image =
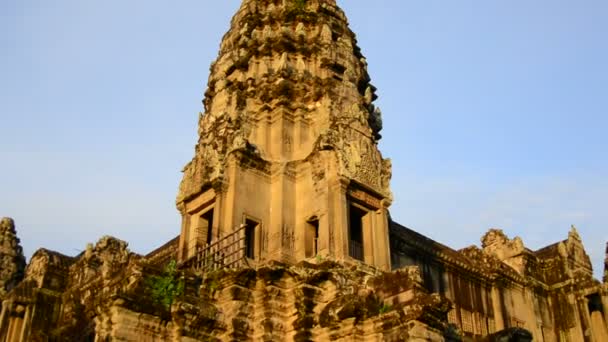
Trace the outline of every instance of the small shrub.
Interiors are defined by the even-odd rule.
[[[379,314],[381,315],[386,313],[392,310],[392,306],[388,304],[384,303],[379,309]]]
[[[155,303],[163,306],[167,309],[169,309],[177,297],[181,296],[184,291],[184,280],[180,278],[177,269],[177,265],[175,260],[172,260],[165,268],[163,275],[159,276],[150,276],[147,280],[147,286],[150,291],[151,297]]]

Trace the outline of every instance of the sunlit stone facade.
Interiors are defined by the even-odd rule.
[[[145,256],[130,252],[125,241],[106,236],[74,258],[40,248],[25,268],[12,219],[3,219],[0,232],[0,300],[0,341],[492,341],[496,340],[608,342],[608,274],[601,283],[593,277],[590,259],[574,226],[564,240],[536,251],[528,250],[520,238],[511,239],[497,228],[482,236],[481,245],[455,251],[391,220],[388,212],[392,199],[390,187],[391,164],[377,149],[383,122],[365,60],[341,10],[334,0],[244,0],[221,43],[218,58],[213,62],[199,120],[199,136],[192,161],[185,166],[176,202],[182,219],[179,235]]]

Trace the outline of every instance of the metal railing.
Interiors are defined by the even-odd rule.
[[[349,255],[353,258],[364,262],[363,244],[354,240],[350,240],[349,243]]]
[[[236,269],[246,266],[246,238],[245,236],[246,226],[242,225],[233,232],[225,236],[210,244],[201,246],[195,246],[195,250],[191,257],[184,261],[181,267],[188,268],[205,273],[212,271],[223,269]]]

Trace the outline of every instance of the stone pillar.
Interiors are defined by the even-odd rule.
[[[329,231],[330,248],[333,248],[333,253],[334,257],[344,260],[349,256],[348,217],[348,210],[346,193],[349,182],[347,179],[342,178],[338,178],[333,180],[329,185]]]
[[[600,312],[595,310],[591,315],[591,323],[594,339],[594,341],[601,342],[608,341],[608,330],[604,320]]]
[[[330,229],[331,224],[330,220],[330,216],[326,210],[324,214],[319,217],[319,237],[317,242],[318,244],[318,254],[322,256],[332,255],[333,247],[330,243]]]
[[[2,307],[0,315],[0,341],[4,341],[6,333],[8,326],[9,315],[10,303],[8,300],[6,300],[2,302]]]
[[[385,200],[382,201],[382,206],[376,213],[373,236],[374,235],[373,241],[374,245],[374,265],[385,271],[391,271],[391,266],[389,240],[389,227],[388,212],[387,208],[391,205]]]
[[[576,341],[585,341],[584,337],[585,333],[583,330],[583,323],[581,319],[581,314],[574,294],[569,294],[567,298],[571,308],[575,312],[573,312],[576,323],[574,328],[570,329],[570,336]]]
[[[218,180],[213,184],[213,188],[215,193],[215,198],[214,211],[213,222],[211,223],[212,231],[214,235],[212,240],[219,240],[221,233],[221,229],[223,221],[224,216],[222,215],[224,210],[224,197],[226,190],[227,186],[222,180]]]
[[[187,231],[190,226],[190,215],[186,211],[186,206],[183,202],[178,205],[178,209],[182,217],[180,238],[179,241],[177,257],[178,262],[183,262],[187,259],[188,255],[187,245],[188,241],[188,235]]]
[[[495,331],[500,331],[506,328],[504,320],[502,307],[503,305],[502,300],[500,294],[501,289],[497,288],[498,287],[493,286],[491,292],[491,296],[493,308],[495,325]]]
[[[221,224],[218,229],[220,234],[225,235],[232,231],[236,227],[240,226],[243,220],[241,209],[242,206],[238,205],[237,200],[237,188],[239,181],[239,169],[238,163],[234,158],[230,158],[226,171],[228,183],[226,190],[222,195],[225,200],[222,201],[223,206],[221,214]],[[263,224],[267,224],[265,221]]]
[[[591,316],[588,309],[589,303],[589,299],[583,297],[578,300],[577,306],[580,314],[581,323],[581,327],[583,334],[584,338],[590,338],[591,341],[597,341],[594,330],[592,326]]]
[[[32,311],[36,308],[31,305],[27,305],[24,317],[22,329],[20,336],[20,341],[24,342],[29,340],[28,338],[30,334],[31,321],[32,317]]]
[[[282,169],[277,175],[273,175],[270,187],[270,203],[269,222],[265,225],[269,232],[268,251],[268,258],[272,260],[282,260],[283,252],[283,245],[286,238],[284,226],[286,223],[284,220],[283,200],[284,202],[285,176]]]
[[[602,306],[603,304],[604,319],[607,327],[608,325],[608,292],[605,292],[601,294]],[[606,287],[604,290],[604,291],[608,290]]]

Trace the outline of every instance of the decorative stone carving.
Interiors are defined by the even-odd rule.
[[[501,229],[491,229],[481,238],[482,247],[485,252],[497,256],[501,261],[520,254],[524,251],[524,244],[520,237],[516,237],[511,240],[507,236]]]
[[[0,221],[0,299],[9,291],[19,283],[23,278],[25,266],[25,260],[20,242],[16,234],[14,222],[11,218],[4,217]]]
[[[522,240],[519,236],[513,239],[509,239],[501,229],[490,229],[482,238],[482,243],[483,251],[495,257],[499,260],[510,266],[519,273],[521,274],[525,273],[527,265],[527,260],[524,254],[525,248]]]
[[[203,200],[215,182],[227,183],[227,191],[206,200],[221,204],[222,219],[218,220],[216,232],[229,232],[241,223],[242,217],[249,215],[259,221],[260,232],[255,241],[260,257],[287,261],[288,256],[299,260],[301,256],[305,215],[324,213],[329,220],[321,222],[318,229],[323,248],[348,258],[347,234],[337,233],[348,221],[348,212],[339,208],[349,205],[343,192],[338,197],[328,193],[329,183],[343,178],[363,189],[383,206],[372,206],[380,211],[378,217],[369,216],[364,221],[376,231],[385,231],[389,228],[383,217],[392,201],[390,188],[391,162],[383,157],[378,148],[382,126],[382,112],[374,103],[378,97],[367,70],[367,65],[344,13],[333,0],[244,0],[232,20],[230,29],[223,37],[219,54],[211,66],[207,89],[204,95],[204,113],[199,115],[198,138],[193,158],[184,168],[176,203],[183,220],[178,258],[191,258],[195,239],[186,237],[197,233],[193,225]],[[372,253],[367,258],[384,267],[389,267],[388,252],[383,242],[378,246],[366,249]],[[268,246],[258,236],[269,237]]]
[[[336,152],[343,167],[339,170],[342,176],[354,178],[381,193],[389,195],[390,172],[376,145],[382,125],[381,110],[372,104],[377,99],[376,89],[370,82],[365,60],[356,44],[355,36],[348,27],[344,13],[336,6],[335,1],[317,0],[280,2],[245,0],[232,21],[231,28],[222,41],[220,54],[212,66],[204,101],[205,113],[199,117],[199,139],[193,160],[184,167],[184,174],[177,199],[178,203],[194,196],[215,179],[223,177],[228,155],[238,146],[250,144],[258,147],[260,157],[269,162],[300,160],[319,150],[312,145],[315,140],[325,142],[315,145],[323,150],[329,147]],[[273,123],[278,119],[291,120],[304,114],[312,132],[319,132],[306,144],[296,142],[296,134],[287,126],[276,127],[284,132],[274,133]],[[283,138],[285,155],[277,155],[270,145],[278,142],[269,139],[272,135]]]

